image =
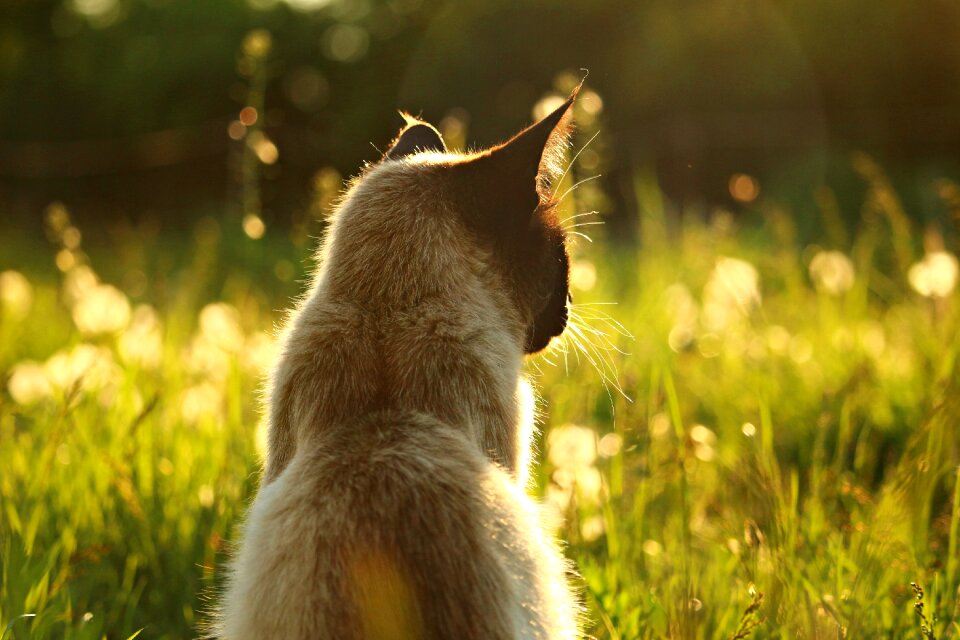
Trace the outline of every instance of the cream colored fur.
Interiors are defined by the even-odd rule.
[[[449,638],[558,640],[576,637],[579,609],[568,585],[568,568],[556,543],[541,523],[540,506],[525,492],[533,419],[532,395],[521,375],[525,318],[492,262],[492,251],[467,230],[434,173],[442,164],[462,161],[455,155],[422,154],[378,165],[355,183],[332,219],[311,288],[287,323],[269,392],[269,449],[263,484],[249,512],[214,634],[227,640]]]

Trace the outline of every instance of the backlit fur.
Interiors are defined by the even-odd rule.
[[[480,156],[420,152],[376,165],[355,181],[331,220],[311,288],[287,322],[268,394],[269,446],[262,486],[248,514],[214,634],[225,639],[565,639],[578,637],[579,609],[568,585],[568,567],[552,535],[543,529],[539,505],[525,493],[533,422],[533,395],[520,373],[525,343],[543,292],[524,291],[499,241],[468,217],[462,181],[474,179],[462,170]],[[522,224],[544,226],[537,239],[563,236],[546,208]]]

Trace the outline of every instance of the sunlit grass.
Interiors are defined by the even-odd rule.
[[[595,243],[579,242],[572,270],[576,333],[531,369],[546,401],[537,488],[582,575],[591,633],[598,638],[828,638],[919,637],[923,623],[933,638],[958,637],[960,502],[960,389],[956,367],[960,326],[956,257],[938,236],[910,227],[880,175],[875,173],[860,230],[846,246],[824,237],[822,246],[802,246],[787,214],[763,202],[737,222],[727,212],[669,222],[654,186],[640,179],[636,190],[643,210],[640,241],[617,244],[604,239],[604,227],[589,227]],[[218,263],[234,243],[266,242],[239,235],[224,240],[201,225],[181,290],[160,301],[130,299],[118,283],[105,282],[74,237],[35,250],[63,273],[55,281],[29,265],[4,265],[0,278],[0,630],[8,638],[125,638],[143,628],[142,638],[191,637],[220,573],[236,524],[256,486],[258,463],[258,384],[273,355],[272,326],[279,314],[263,293],[271,284],[200,288],[195,282],[242,270],[244,265]],[[912,582],[923,587],[923,621],[917,616]],[[293,255],[279,250],[263,262],[279,264]],[[597,217],[569,218],[571,226]]]

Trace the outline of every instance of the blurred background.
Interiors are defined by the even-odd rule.
[[[0,27],[0,205],[5,219],[38,232],[43,208],[53,200],[65,202],[90,235],[119,222],[177,228],[201,211],[243,214],[243,148],[252,146],[262,164],[255,176],[262,189],[262,216],[267,225],[290,229],[309,219],[316,193],[374,159],[401,124],[397,108],[424,115],[460,144],[483,146],[499,141],[533,119],[532,107],[548,93],[567,90],[557,74],[589,69],[588,86],[600,97],[589,113],[602,123],[584,170],[604,174],[600,184],[610,200],[603,214],[627,227],[637,218],[632,182],[638,169],[652,173],[677,209],[748,206],[759,190],[791,205],[803,226],[822,186],[836,189],[845,218],[854,220],[866,186],[850,162],[851,151],[867,152],[885,167],[912,217],[935,221],[945,213],[931,178],[960,172],[960,7],[955,2],[746,0],[674,1],[592,0],[445,2],[433,0],[5,0]]]
[[[481,148],[502,141],[558,104],[584,76],[567,172],[555,187],[571,246],[572,322],[563,339],[526,367],[545,398],[532,491],[578,567],[588,633],[595,638],[960,638],[960,114],[960,2],[953,0],[29,0],[0,0],[0,639],[190,638],[208,619],[244,511],[256,490],[265,439],[258,392],[276,353],[276,327],[309,276],[311,254],[344,182],[380,156],[410,111],[437,125],[453,149]]]

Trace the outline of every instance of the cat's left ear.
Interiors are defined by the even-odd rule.
[[[432,151],[442,153],[447,151],[441,135],[434,127],[405,113],[401,113],[407,123],[406,127],[402,130],[385,155],[386,159],[394,160],[423,151]]]

